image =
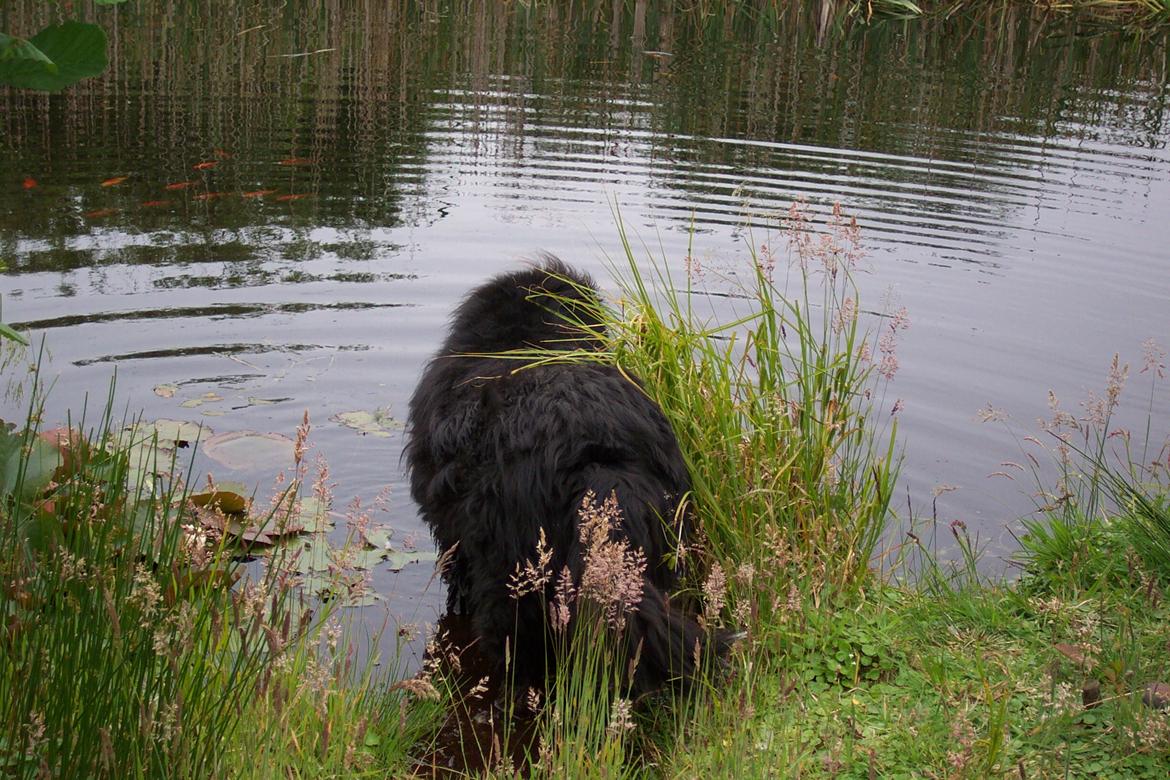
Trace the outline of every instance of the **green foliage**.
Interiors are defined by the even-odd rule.
[[[855,686],[894,677],[904,661],[890,639],[899,626],[888,614],[880,621],[871,613],[845,609],[835,610],[821,608],[801,610],[801,619],[786,631],[787,637],[782,650],[793,667],[799,670],[802,681],[820,689],[825,685]]]
[[[0,84],[43,91],[56,92],[81,80],[102,73],[107,67],[106,47],[107,41],[105,33],[99,25],[68,21],[62,24],[48,26],[28,40],[0,34]]]
[[[1103,519],[1091,519],[1073,511],[1023,522],[1025,533],[1019,538],[1020,550],[1018,555],[1024,567],[1025,576],[1022,586],[1027,591],[1037,593],[1067,593],[1090,592],[1117,585],[1128,577],[1124,553],[1126,546],[1114,521]]]
[[[24,346],[28,345],[27,340],[17,331],[8,325],[0,322],[0,339],[7,339]]]
[[[664,409],[677,434],[693,480],[693,497],[712,556],[736,566],[746,562],[775,577],[777,590],[793,578],[819,586],[856,587],[868,579],[874,551],[886,525],[899,458],[895,451],[896,422],[886,425],[877,419],[876,399],[883,398],[884,378],[865,355],[892,355],[893,339],[904,320],[893,316],[867,333],[860,324],[857,292],[850,273],[861,251],[855,224],[834,209],[825,235],[815,236],[802,206],[795,204],[785,224],[789,269],[765,248],[760,255],[753,249],[747,284],[733,286],[728,295],[739,303],[736,313],[723,322],[704,321],[696,311],[690,275],[684,285],[676,284],[663,264],[653,263],[643,272],[624,233],[623,310],[609,321],[613,359],[637,375]],[[878,329],[889,340],[878,346]]]
[[[35,380],[25,428],[0,427],[0,714],[0,773],[7,777],[206,777],[347,776],[376,765],[393,773],[434,713],[408,703],[375,674],[378,658],[357,669],[332,607],[307,601],[296,588],[296,557],[276,555],[263,570],[245,578],[227,537],[204,532],[197,509],[177,479],[158,480],[155,490],[139,490],[129,478],[141,460],[110,416],[112,393],[100,422],[89,430],[85,422],[42,433],[36,426],[43,413]],[[179,472],[170,456],[167,472]]]
[[[1118,503],[1123,507],[1120,524],[1131,545],[1149,569],[1165,582],[1170,581],[1170,500],[1164,495],[1147,495],[1129,483],[1117,486]]]
[[[16,330],[0,321],[0,341],[9,340],[23,346],[28,346],[28,341]],[[4,35],[0,34],[0,48],[2,48]],[[4,265],[0,262],[0,271],[4,270]]]

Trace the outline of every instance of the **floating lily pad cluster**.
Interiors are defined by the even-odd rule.
[[[155,493],[158,478],[172,475],[176,461],[178,449],[185,448],[210,436],[211,430],[196,423],[178,420],[161,419],[151,422],[137,422],[122,429],[106,445],[108,451],[125,453],[128,459],[127,486],[132,493],[141,497]]]
[[[410,563],[436,560],[433,552],[395,549],[391,544],[392,530],[384,526],[373,527],[362,532],[357,539],[339,547],[330,543],[327,533],[336,525],[332,513],[317,497],[307,497],[295,502],[290,510],[272,512],[267,517],[257,518],[251,514],[251,501],[243,496],[242,487],[225,483],[189,497],[194,513],[206,529],[221,534],[244,553],[279,559],[300,574],[301,586],[308,592],[323,598],[340,598],[348,606],[366,606],[381,599],[377,594],[362,587],[362,578],[352,577],[354,572],[371,570],[386,561],[391,571],[397,571]]]
[[[167,484],[179,469],[178,451],[198,444],[208,458],[234,471],[277,468],[293,462],[294,442],[281,434],[241,431],[216,434],[204,424],[163,418],[152,422],[138,421],[115,432],[101,445],[90,445],[78,431],[62,428],[31,436],[0,423],[0,496],[33,504],[43,515],[53,514],[56,485],[76,477],[77,463],[84,460],[87,479],[125,484],[127,497],[145,508],[154,500],[167,495]],[[303,590],[322,598],[338,598],[347,606],[371,605],[381,597],[364,587],[364,577],[355,574],[383,566],[395,572],[409,564],[436,560],[435,552],[397,548],[392,542],[393,530],[385,526],[369,526],[339,547],[328,540],[337,515],[315,495],[297,499],[291,493],[275,503],[276,509],[257,512],[245,484],[221,481],[185,496],[184,514],[205,530],[210,539],[222,539],[234,558],[265,557],[298,573]],[[102,458],[88,457],[91,446],[104,453]],[[145,511],[142,527],[150,526]]]

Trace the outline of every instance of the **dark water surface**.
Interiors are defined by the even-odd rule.
[[[470,285],[543,249],[608,279],[604,257],[619,252],[614,203],[629,227],[681,272],[694,228],[692,254],[710,269],[744,268],[747,240],[778,241],[765,230],[798,197],[823,219],[834,200],[859,218],[870,253],[861,282],[869,309],[906,305],[913,324],[899,345],[900,370],[886,403],[902,398],[900,433],[906,455],[901,488],[921,513],[940,484],[959,487],[939,499],[939,520],[961,519],[997,552],[1011,550],[1010,526],[1030,508],[1029,484],[987,476],[1022,455],[1004,427],[979,423],[976,412],[990,402],[1015,417],[1020,435],[1034,433],[1050,387],[1073,410],[1090,389],[1102,389],[1112,353],[1139,365],[1143,339],[1170,343],[1170,171],[1166,37],[1140,39],[1009,11],[984,18],[820,30],[814,14],[701,16],[646,2],[549,4],[316,2],[214,3],[207,1],[94,12],[112,32],[112,69],[58,97],[0,92],[0,280],[4,320],[48,339],[52,414],[80,406],[87,392],[101,394],[116,366],[120,401],[147,416],[202,420],[214,429],[292,432],[307,408],[314,424],[313,442],[330,462],[339,502],[393,489],[389,521],[402,535],[421,533],[399,459],[403,436],[364,437],[329,419],[340,412],[387,407],[400,418],[424,361],[437,345],[452,307]],[[425,565],[375,576],[396,617],[432,621],[442,601]],[[28,0],[0,8],[0,29],[30,35],[56,6]],[[1155,403],[1155,427],[1166,428],[1165,387]],[[172,399],[152,392],[164,382],[179,385]],[[224,400],[182,407],[210,391]]]

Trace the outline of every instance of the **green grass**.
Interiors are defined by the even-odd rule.
[[[7,425],[0,432],[0,612],[0,772],[6,777],[328,777],[383,776],[388,768],[408,766],[407,751],[437,714],[437,707],[410,703],[370,666],[354,669],[336,608],[307,601],[293,586],[292,569],[278,556],[258,576],[244,576],[226,536],[206,541],[181,478],[168,476],[178,464],[155,442],[144,465],[141,446],[132,449],[111,417],[112,394],[95,426],[84,419],[52,432],[37,431],[43,400],[34,378],[25,428]]]

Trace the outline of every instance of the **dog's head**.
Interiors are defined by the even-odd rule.
[[[600,296],[593,280],[587,275],[570,268],[555,257],[547,254],[537,266],[497,276],[471,292],[454,314],[451,332],[443,350],[445,354],[488,353],[531,348],[560,350],[595,349],[599,338],[604,335],[604,326],[600,318]]]

